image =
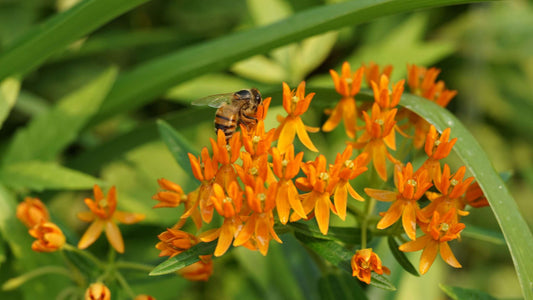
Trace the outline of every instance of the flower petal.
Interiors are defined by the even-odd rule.
[[[314,145],[308,135],[305,127],[301,119],[298,118],[297,121],[296,126],[296,130],[299,140],[310,150],[314,152],[318,152],[318,150]]]
[[[132,224],[136,223],[145,219],[145,215],[141,213],[134,213],[119,211],[115,211],[115,214],[112,216],[120,222],[124,224]]]
[[[462,266],[457,260],[450,248],[447,242],[443,242],[441,243],[440,244],[440,254],[444,261],[451,266],[455,268],[461,268]]]
[[[85,249],[97,240],[101,233],[104,228],[105,221],[104,223],[104,221],[100,219],[96,219],[89,227],[84,234],[80,240],[78,244],[78,248],[81,249]]]
[[[435,240],[431,240],[424,249],[420,259],[419,270],[422,275],[426,273],[428,271],[435,259],[438,251],[438,244]]]
[[[105,230],[106,236],[108,240],[115,250],[120,253],[124,253],[124,242],[120,231],[116,223],[112,221],[107,221]]]

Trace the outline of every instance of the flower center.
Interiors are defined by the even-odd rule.
[[[318,177],[319,177],[319,179],[326,181],[329,179],[329,174],[325,172],[321,172]]]
[[[454,179],[452,179],[451,181],[450,179],[450,184],[453,186],[457,185],[459,183],[458,180]]]
[[[293,103],[296,103],[300,100],[299,97],[295,96],[294,95],[291,99]]]
[[[354,166],[354,164],[352,160],[346,160],[344,163],[345,167],[348,168],[352,169]]]
[[[374,121],[376,122],[375,123],[381,126],[384,125],[384,120],[382,119],[378,119]]]
[[[285,159],[281,162],[282,167],[286,167],[288,165],[289,161]]]
[[[200,167],[203,169],[205,167],[205,163],[204,162],[200,162]]]
[[[369,264],[366,260],[363,260],[360,265],[361,268],[364,269],[368,269],[370,265]]]
[[[253,136],[252,141],[255,145],[256,144],[260,142],[261,141],[261,137],[259,136]]]
[[[255,167],[253,167],[249,169],[249,174],[254,175],[252,176],[256,176],[258,173],[258,169]]]
[[[450,229],[450,225],[447,223],[441,223],[440,226],[440,231],[445,232],[446,232]]]
[[[232,198],[228,197],[226,197],[223,199],[223,203],[232,203]]]
[[[415,179],[409,179],[408,181],[407,179],[407,184],[412,185],[410,186],[416,187],[417,185],[417,183]]]
[[[226,144],[225,147],[228,152],[232,151],[231,150],[231,146],[228,144]]]
[[[439,146],[441,142],[440,140],[435,140],[434,144],[435,146]]]
[[[257,195],[257,198],[262,202],[264,202],[266,199],[266,195],[263,193],[261,193]]]
[[[352,84],[353,83],[353,79],[351,78],[346,78],[345,80],[347,84]]]

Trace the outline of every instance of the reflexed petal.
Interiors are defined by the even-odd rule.
[[[349,194],[355,199],[359,201],[364,201],[365,199],[355,191],[355,190],[348,182],[347,186]]]
[[[287,117],[280,132],[277,146],[281,153],[285,153],[287,150],[289,145],[293,143],[295,135],[296,135],[296,120],[292,118]]]
[[[345,186],[349,184],[346,182],[338,185],[335,192],[334,197],[334,203],[337,213],[338,216],[344,221],[346,217],[347,195],[347,187]]]
[[[248,220],[247,222],[238,235],[235,239],[233,243],[234,246],[240,246],[249,241],[253,234],[256,226],[256,219],[255,215],[252,215]]]
[[[232,222],[226,220],[220,229],[221,229],[214,255],[218,257],[224,254],[229,248],[233,240],[234,236],[233,232],[232,231],[230,222]]]
[[[373,164],[375,169],[379,176],[383,181],[387,180],[386,158],[386,152],[385,144],[380,140],[376,140],[376,143],[372,145],[374,145],[372,155]]]
[[[283,182],[278,191],[278,194],[276,198],[276,205],[279,219],[282,224],[286,224],[288,222],[290,210],[289,199],[290,199],[288,187],[288,182]]]
[[[333,109],[332,113],[324,124],[323,123],[322,130],[325,132],[329,132],[336,128],[340,122],[343,114],[341,103],[340,101],[334,109]]]
[[[78,244],[78,248],[81,249],[85,249],[97,240],[101,233],[104,228],[105,221],[104,221],[100,219],[96,219],[89,227],[80,240]]]
[[[433,263],[436,257],[438,250],[438,245],[439,245],[436,241],[432,240],[433,241],[429,241],[427,245],[424,249],[422,254],[420,260],[419,270],[422,275],[426,273],[429,269]]]
[[[402,224],[405,231],[408,236],[411,240],[415,240],[416,238],[416,224],[415,203],[410,203],[406,205],[405,205],[402,217]]]
[[[318,152],[318,150],[314,145],[310,139],[308,135],[305,127],[301,119],[298,118],[296,121],[296,131],[299,139],[302,143],[305,146],[310,150],[314,152]]]
[[[90,211],[84,211],[86,212],[81,212],[77,213],[77,218],[85,222],[91,222],[95,219],[96,215]]]
[[[461,268],[462,266],[457,260],[450,248],[447,242],[443,242],[441,243],[440,244],[440,254],[444,261],[451,266],[457,268]]]
[[[198,237],[202,242],[210,242],[214,240],[219,237],[220,233],[220,228],[214,228],[201,233]]]
[[[107,221],[106,223],[105,230],[106,235],[108,240],[115,250],[120,253],[124,253],[124,242],[120,231],[118,227],[115,222],[111,221]]]
[[[399,250],[405,252],[411,252],[418,251],[426,247],[427,244],[432,240],[430,236],[426,235],[420,237],[413,241],[410,241],[399,246]]]
[[[327,193],[322,193],[318,198],[316,201],[315,206],[315,217],[316,217],[319,228],[322,234],[326,235],[328,231],[329,226],[330,208],[330,204],[329,197]]]
[[[381,201],[389,202],[393,201],[397,199],[397,193],[392,191],[381,190],[369,188],[365,188],[364,190],[366,194],[375,199]]]
[[[307,217],[299,196],[298,192],[291,180],[290,182],[289,180],[287,190],[288,188],[288,196],[290,205],[296,214],[303,218]]]
[[[379,229],[383,229],[387,228],[396,222],[400,217],[402,215],[403,209],[404,204],[403,203],[399,201],[394,201],[391,206],[379,222],[378,221],[377,228]]]

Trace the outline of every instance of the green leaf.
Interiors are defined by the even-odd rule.
[[[288,223],[288,225],[299,233],[305,235],[315,238],[329,240],[334,240],[349,244],[359,245],[361,242],[361,229],[356,227],[342,227],[330,226],[327,235],[323,235],[316,224],[309,224],[301,222],[295,222],[291,223]],[[371,240],[371,235],[369,233],[367,242]]]
[[[20,86],[20,81],[13,78],[8,78],[1,82],[0,83],[0,130],[2,127],[3,123],[8,116],[11,109],[16,101],[19,92]]]
[[[157,96],[165,93],[168,89],[176,84],[209,72],[216,72],[226,68],[238,61],[302,39],[346,26],[358,24],[372,20],[379,17],[419,9],[456,4],[461,4],[482,1],[460,0],[444,0],[438,1],[416,0],[355,0],[340,3],[312,8],[275,23],[246,31],[242,31],[178,51],[143,64],[119,78],[102,107],[101,113],[95,121],[101,120],[117,113],[122,113],[139,107],[153,100]]]
[[[117,68],[111,68],[83,87],[61,99],[57,105],[49,111],[33,119],[27,126],[17,132],[14,139],[8,148],[5,155],[1,161],[5,165],[22,161],[37,160],[52,160],[67,146],[75,139],[86,123],[98,110],[101,103],[114,82],[117,72]]]
[[[36,68],[40,65],[55,52],[63,49],[70,43],[93,31],[104,24],[127,11],[149,0],[87,0],[80,2],[70,9],[62,13],[57,14],[38,26],[36,26],[25,35],[4,49],[0,56],[0,81],[11,75],[19,74],[23,75]]]
[[[417,271],[415,267],[414,267],[406,256],[405,253],[399,250],[399,246],[394,237],[390,236],[388,236],[388,244],[391,251],[396,260],[400,265],[403,269],[415,276],[420,276]]]
[[[443,292],[453,300],[464,300],[462,299],[468,300],[472,299],[483,300],[496,300],[496,298],[482,291],[477,290],[473,289],[469,289],[458,287],[454,287],[442,284],[439,284],[439,286]]]
[[[166,122],[162,120],[158,120],[157,123],[160,135],[163,141],[166,145],[169,150],[172,154],[176,161],[190,176],[192,179],[194,176],[190,163],[188,152],[198,157],[197,152],[181,134],[173,128]]]
[[[355,300],[368,299],[364,291],[357,280],[343,272],[336,274],[328,274],[320,278],[318,284],[319,291],[321,299],[353,299]]]
[[[463,161],[468,169],[478,182],[488,200],[508,245],[522,289],[523,295],[526,299],[533,299],[533,289],[529,286],[533,279],[533,236],[517,205],[503,181],[492,165],[489,159],[479,144],[466,128],[452,113],[432,102],[413,95],[403,94],[400,104],[413,111],[435,126],[441,132],[450,126],[452,135],[458,138],[453,149]]]
[[[329,240],[322,239],[311,237],[295,231],[295,237],[311,250],[333,265],[351,274],[352,274],[351,259],[354,254],[353,252],[345,248],[336,242]],[[384,276],[372,273],[372,279],[370,284],[383,289],[392,291],[397,290]]]
[[[101,180],[74,170],[66,168],[52,162],[29,161],[12,164],[5,167],[0,170],[0,181],[6,185],[16,189],[23,189],[25,188],[38,191],[54,189],[76,190],[81,189],[91,189],[96,184],[101,184]]]
[[[179,100],[185,104],[190,106],[191,100],[197,99],[209,95],[234,92],[251,86],[251,82],[242,79],[231,75],[220,73],[214,73],[212,74],[207,74],[185,82],[169,90],[164,97],[173,100]]]
[[[176,256],[165,261],[154,268],[149,274],[151,276],[155,276],[167,274],[174,272],[184,267],[192,264],[199,261],[199,255],[206,255],[213,254],[217,244],[218,240],[215,240],[208,243],[200,243],[192,247],[188,250]]]

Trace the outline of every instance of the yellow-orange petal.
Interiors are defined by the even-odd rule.
[[[210,242],[216,239],[220,234],[220,228],[214,228],[201,233],[198,237],[202,242]]]
[[[296,132],[300,141],[301,141],[303,145],[307,147],[310,150],[314,152],[318,152],[318,150],[314,145],[309,137],[307,133],[306,128],[300,118],[298,118],[297,121],[296,128]]]
[[[365,188],[364,190],[366,194],[375,199],[380,201],[391,202],[397,199],[397,194],[396,192],[383,190],[369,188]]]
[[[323,235],[326,235],[328,231],[329,227],[330,209],[330,204],[329,195],[326,193],[322,193],[318,198],[316,201],[315,208],[315,215],[320,230]]]
[[[296,135],[296,122],[295,118],[287,117],[280,132],[277,147],[281,153],[285,153],[290,145],[293,143],[295,135]]]
[[[404,204],[400,201],[394,201],[388,210],[382,218],[378,223],[377,226],[378,229],[383,229],[387,228],[396,222],[400,217],[402,215],[403,209]]]
[[[77,213],[77,217],[82,221],[87,222],[92,222],[96,217],[96,215],[91,211],[84,211],[86,212],[81,212]]]
[[[336,189],[334,195],[334,203],[337,214],[340,218],[344,221],[346,217],[347,195],[347,189],[346,185],[350,185],[346,182],[339,184]]]
[[[437,255],[438,251],[438,243],[435,241],[429,241],[423,251],[420,259],[419,270],[422,275],[426,273],[429,269],[433,263]]]
[[[95,219],[95,220],[89,227],[84,234],[80,240],[78,244],[78,248],[81,249],[85,249],[96,241],[100,235],[103,229],[104,229],[105,221],[101,219]]]
[[[255,229],[256,219],[256,215],[252,215],[248,220],[235,239],[233,243],[233,246],[240,246],[249,241],[253,234]]]
[[[322,131],[327,132],[329,132],[336,128],[340,122],[342,117],[343,112],[340,103],[333,109],[333,110],[331,114],[322,127]]]
[[[216,248],[215,249],[214,255],[218,257],[223,255],[229,248],[233,240],[234,236],[234,234],[231,229],[231,225],[228,223],[232,221],[225,220],[224,223],[220,229],[221,229]]]
[[[427,244],[432,240],[431,236],[425,235],[415,239],[417,240],[410,241],[399,246],[399,250],[403,252],[412,252],[421,250],[426,247]]]
[[[348,182],[347,188],[350,195],[352,197],[356,200],[361,201],[365,201],[365,199],[360,195],[357,192]]]
[[[416,220],[415,205],[417,204],[410,204],[412,203],[405,205],[402,216],[402,224],[405,231],[407,235],[411,240],[415,240],[416,238]]]
[[[461,268],[462,266],[457,260],[450,248],[447,242],[441,242],[439,246],[440,250],[440,254],[444,261],[451,266],[455,268]]]
[[[105,226],[105,230],[106,236],[109,242],[117,252],[122,253],[124,253],[124,242],[120,231],[118,227],[115,222],[111,221],[107,221]]]

